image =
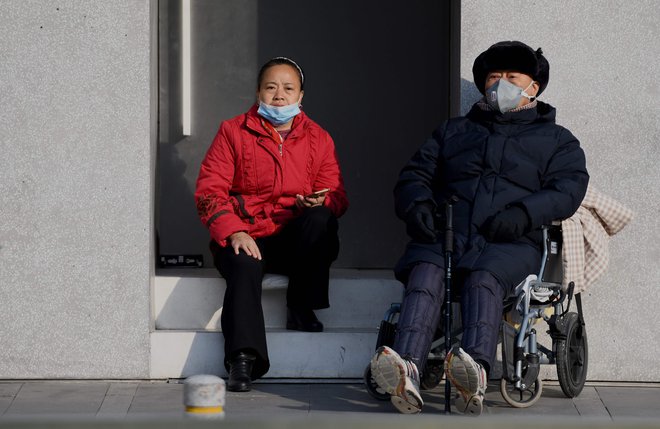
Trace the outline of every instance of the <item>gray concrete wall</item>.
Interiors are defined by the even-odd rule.
[[[541,2],[506,0],[495,2],[463,0],[461,4],[461,49],[462,111],[466,112],[478,94],[473,86],[471,69],[474,58],[493,43],[502,40],[521,40],[535,48],[542,47],[550,65],[550,82],[541,99],[558,108],[558,122],[572,131],[580,140],[587,155],[592,185],[635,210],[635,220],[611,241],[612,260],[606,277],[586,292],[584,300],[590,352],[588,376],[590,380],[615,380],[660,381],[660,367],[657,363],[660,352],[660,328],[656,316],[658,285],[660,281],[660,243],[658,232],[660,228],[660,175],[659,170],[660,112],[658,107],[660,63],[659,27],[660,9],[654,0],[579,2],[564,0]]]
[[[150,285],[153,176],[152,147],[154,136],[151,54],[151,15],[154,4],[148,0],[58,0],[5,0],[0,3],[0,209],[0,378],[141,378],[149,375],[149,293]]]

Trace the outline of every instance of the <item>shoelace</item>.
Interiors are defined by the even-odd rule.
[[[404,359],[404,361],[406,365],[406,375],[411,378],[415,382],[419,384],[419,374],[418,370],[416,366],[413,362]]]

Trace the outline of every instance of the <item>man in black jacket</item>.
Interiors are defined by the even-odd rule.
[[[504,41],[492,46],[477,57],[473,66],[474,82],[484,97],[476,103],[465,117],[453,118],[441,124],[402,170],[394,191],[397,215],[406,223],[411,240],[395,269],[396,277],[405,284],[405,293],[393,348],[381,347],[371,361],[372,375],[377,384],[391,395],[392,404],[403,413],[420,412],[424,402],[419,393],[419,371],[423,372],[444,299],[444,243],[441,223],[435,224],[447,198],[458,199],[454,206],[454,266],[460,285],[463,332],[461,347],[451,351],[445,360],[445,372],[458,391],[457,409],[463,413],[480,414],[489,372],[494,361],[504,300],[527,275],[538,271],[541,258],[541,225],[569,217],[577,210],[585,194],[589,178],[585,164],[585,156],[576,138],[566,129],[555,123],[555,108],[536,99],[549,83],[549,65],[542,52],[517,41]]]

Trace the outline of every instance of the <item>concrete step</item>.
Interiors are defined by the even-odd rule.
[[[307,333],[285,330],[286,316],[286,277],[266,275],[262,297],[271,367],[265,378],[360,378],[375,348],[378,327],[385,312],[393,302],[400,301],[403,290],[401,284],[394,279],[391,270],[331,270],[330,291],[331,308],[316,311],[317,317],[326,325],[323,333]],[[196,374],[207,373],[225,376],[223,345],[220,322],[225,283],[214,270],[160,270],[155,278],[153,294],[155,331],[151,333],[151,378],[181,378]]]
[[[385,312],[393,302],[400,302],[403,286],[393,278],[391,271],[369,270],[332,270],[330,290],[331,308],[315,312],[327,328],[321,333],[308,333],[285,330],[286,310],[285,296],[287,279],[282,276],[267,275],[264,281],[263,306],[267,329],[267,338],[271,367],[265,378],[286,379],[316,379],[321,378],[360,379],[375,349],[378,327]],[[150,334],[151,350],[150,377],[155,379],[170,378],[184,378],[192,375],[204,373],[226,376],[223,349],[224,343],[219,321],[225,284],[215,270],[170,270],[158,273],[154,285],[154,299],[155,331]],[[556,379],[555,366],[543,365],[542,372],[543,378]],[[501,370],[498,364],[494,370],[494,377],[500,376]],[[543,333],[539,332],[543,344],[550,345]]]
[[[173,271],[159,271],[155,279],[153,294],[155,330],[175,330],[220,332],[220,318],[225,287],[225,281],[213,270],[179,270]],[[357,329],[372,330],[377,327],[384,313],[392,302],[400,301],[403,289],[400,283],[394,279],[391,270],[356,270],[338,269],[331,270],[330,291],[330,309],[315,311],[318,317],[328,329]],[[266,326],[268,330],[284,329],[286,321],[286,278],[282,276],[266,275],[262,300]]]
[[[267,331],[267,341],[271,364],[271,368],[264,378],[294,378],[298,379],[313,378],[361,378],[375,348],[377,333],[375,329],[369,331],[329,330],[319,333],[310,333],[275,330]],[[223,338],[221,333],[204,331],[166,331],[161,330],[151,333],[151,378],[157,379],[168,378],[183,378],[197,374],[215,374],[223,377],[227,375],[223,363]]]

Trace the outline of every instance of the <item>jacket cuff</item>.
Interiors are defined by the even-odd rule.
[[[241,231],[247,232],[249,230],[243,222],[237,216],[232,213],[224,215],[221,220],[217,220],[209,225],[209,231],[212,238],[219,244],[224,247],[227,245],[227,238],[233,233]]]

